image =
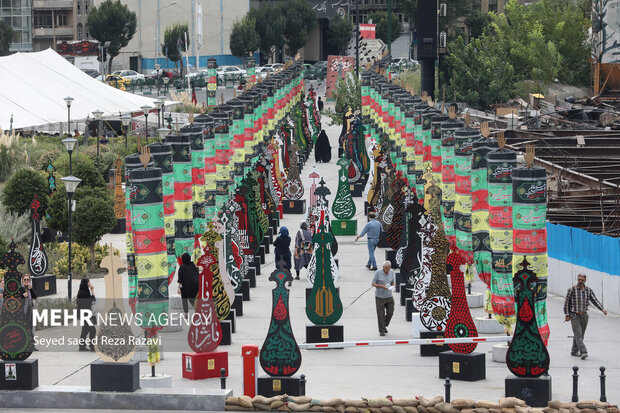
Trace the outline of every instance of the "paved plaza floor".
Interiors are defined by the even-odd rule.
[[[316,398],[336,397],[353,399],[391,395],[402,398],[418,395],[425,396],[444,395],[443,380],[439,379],[438,357],[421,357],[419,345],[401,345],[321,350],[302,350],[303,359],[299,373],[305,374],[307,379],[306,394]],[[599,399],[599,366],[606,366],[608,400],[617,404],[620,385],[620,315],[610,313],[606,318],[597,309],[591,309],[586,341],[590,356],[586,361],[570,356],[572,333],[569,323],[564,322],[563,297],[549,295],[548,300],[548,314],[551,333],[548,349],[551,357],[550,375],[553,381],[553,398],[569,402],[572,392],[572,366],[579,366],[579,396],[584,399]],[[395,314],[386,337],[380,337],[377,328],[373,289],[369,290],[373,273],[365,268],[367,251],[365,239],[355,242],[355,236],[338,236],[340,275],[338,284],[345,310],[339,323],[344,325],[345,341],[406,339],[412,337],[412,323],[405,320],[405,308],[396,300]],[[255,286],[251,291],[251,300],[244,303],[244,315],[237,318],[237,327],[230,346],[222,346],[218,349],[229,353],[229,376],[227,385],[237,396],[243,393],[241,347],[245,344],[262,345],[271,317],[271,290],[275,284],[267,280],[269,273],[275,268],[272,248]],[[55,353],[40,351],[32,355],[39,360],[39,380],[42,385],[83,386],[90,384],[89,364],[98,359],[95,353],[78,352],[77,348],[72,352]],[[496,400],[504,395],[504,378],[510,374],[504,363],[492,362],[491,343],[480,343],[476,351],[486,353],[486,380],[475,382],[452,381],[452,397]],[[219,379],[192,381],[182,378],[181,352],[164,351],[164,359],[156,366],[157,372],[171,375],[173,387],[185,388],[220,387]],[[298,343],[305,343],[305,326],[309,323],[305,314],[305,288],[310,286],[302,270],[302,280],[293,282],[290,300],[291,323]],[[328,198],[331,206],[337,187],[337,142],[340,126],[328,126],[329,120],[324,116],[323,124],[332,144],[333,155],[331,163],[317,165],[316,170],[325,180],[332,193]],[[287,225],[293,238],[303,215],[285,215],[280,225]],[[124,258],[125,235],[106,235],[102,241],[114,244]],[[362,198],[356,198],[358,233],[366,222]],[[310,172],[315,159],[311,156],[301,174],[308,192]],[[186,331],[160,334],[175,335],[181,349],[188,336]],[[103,296],[104,279],[94,279],[96,295]],[[66,297],[66,280],[58,280],[58,297]],[[473,285],[473,292],[483,292],[483,283],[477,279]],[[384,249],[377,249],[377,262],[382,262],[385,257]],[[482,308],[472,309],[472,317],[484,316]],[[150,369],[146,363],[141,363],[141,373],[146,374]],[[176,294],[176,282],[169,292]],[[564,275],[550,273],[549,277],[560,277]],[[77,280],[72,287],[75,293],[78,285]],[[186,343],[184,351],[191,351]]]

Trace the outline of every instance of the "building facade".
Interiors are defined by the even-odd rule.
[[[32,51],[32,9],[31,0],[0,0],[0,19],[13,28],[13,38],[10,47],[10,52],[23,52]]]
[[[137,14],[137,29],[133,38],[113,61],[113,70],[122,69],[130,69],[145,73],[152,71],[157,63],[162,68],[175,68],[175,63],[167,59],[161,45],[164,41],[164,34],[166,27],[179,23],[187,23],[189,31],[187,34],[189,42],[188,58],[192,68],[206,68],[208,57],[216,57],[218,65],[239,64],[241,60],[230,54],[229,39],[233,23],[243,17],[249,10],[249,0],[120,0]],[[95,5],[100,4],[103,0],[95,0]]]

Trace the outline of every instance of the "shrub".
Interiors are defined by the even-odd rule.
[[[0,204],[0,239],[3,239],[7,245],[13,239],[17,244],[28,240],[31,234],[31,226],[29,216],[29,214],[19,214],[7,211],[4,205]],[[6,251],[2,254],[2,242],[0,242],[0,257],[3,256]]]
[[[73,176],[83,179],[78,188],[88,187],[90,188],[105,187],[105,183],[101,174],[98,172],[94,163],[86,154],[80,152],[77,156],[76,156],[75,152],[72,157],[72,168]],[[54,162],[54,166],[56,169],[57,182],[61,178],[69,175],[69,155],[66,153]],[[60,183],[58,186],[60,191]]]
[[[72,276],[76,278],[82,278],[86,277],[91,278],[102,274],[103,270],[98,270],[93,273],[89,271],[91,252],[89,247],[80,244],[76,242],[72,242]],[[57,278],[66,279],[68,271],[68,242],[52,243],[46,244],[46,250],[49,256],[58,257],[50,266]],[[95,244],[95,260],[96,268],[98,269],[102,259],[109,253],[107,245]]]
[[[30,209],[30,205],[36,193],[41,206],[38,213],[42,216],[45,214],[48,206],[48,184],[42,172],[24,168],[16,172],[7,182],[3,189],[2,203],[4,204],[9,212],[14,212],[20,214],[28,214]]]
[[[330,125],[342,125],[342,120],[343,116],[351,106],[352,111],[361,110],[361,84],[355,75],[348,73],[345,79],[338,80],[333,96],[335,100],[335,112],[328,110],[324,111],[331,119]]]

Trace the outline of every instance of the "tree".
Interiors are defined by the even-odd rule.
[[[375,11],[368,14],[368,19],[372,19],[373,24],[376,26],[375,31],[375,36],[380,39],[387,44],[388,42],[387,36],[388,30],[388,13],[384,11]],[[402,25],[399,21],[396,13],[392,13],[391,20],[392,20],[391,29],[391,41],[394,42],[400,35],[403,29]]]
[[[106,0],[98,6],[94,6],[89,13],[87,22],[91,36],[100,42],[110,42],[108,47],[109,65],[109,70],[111,70],[113,58],[118,55],[121,49],[126,46],[133,37],[136,32],[137,23],[136,14],[130,10],[126,5],[121,4],[120,0]]]
[[[48,206],[48,184],[41,172],[25,168],[17,171],[6,183],[3,189],[2,202],[6,207],[9,212],[13,212],[19,214],[29,214],[31,202],[32,202],[36,193],[41,206],[38,213],[44,216]]]
[[[3,20],[0,20],[0,56],[5,56],[9,54],[9,50],[13,37],[13,32],[12,27]]]
[[[280,8],[265,2],[261,2],[259,7],[250,10],[249,17],[255,20],[255,27],[259,37],[259,46],[262,53],[267,55],[269,58],[273,57],[274,49],[280,49],[285,45],[284,33],[286,22],[284,15],[280,13]]]
[[[249,56],[259,48],[259,37],[256,31],[256,21],[247,15],[240,20],[234,23],[230,37],[230,50],[233,55],[239,57],[245,57]]]
[[[328,34],[328,44],[332,51],[337,55],[344,55],[350,40],[353,34],[354,26],[350,20],[337,16],[329,21]]]
[[[181,74],[183,71],[183,67],[182,52],[186,52],[189,45],[189,36],[188,36],[186,45],[186,33],[189,34],[188,23],[177,23],[172,26],[166,27],[164,34],[164,43],[161,45],[163,54],[167,56],[171,61],[175,62],[175,67],[178,67],[178,63],[180,60],[181,68]]]
[[[503,102],[513,96],[515,89],[515,82],[514,69],[510,63],[506,52],[498,44],[493,36],[484,35],[467,43],[461,36],[449,45],[446,66],[449,82],[446,88],[447,98],[456,101],[465,101],[471,106],[478,109],[487,109],[492,103]]]
[[[469,38],[475,38],[481,36],[486,28],[492,23],[493,19],[489,13],[485,13],[478,11],[472,13],[466,17],[465,22],[468,30],[468,34]]]
[[[72,163],[72,174],[82,180],[79,187],[100,188],[105,187],[105,181],[93,162],[89,157],[81,153],[76,157],[74,152]],[[68,154],[64,154],[54,162],[57,176],[69,176],[69,159]]]
[[[284,31],[284,37],[285,37],[289,55],[292,56],[296,54],[299,49],[305,45],[308,33],[315,27],[316,21],[316,11],[310,7],[309,3],[305,0],[290,0],[280,3],[279,6],[286,19]]]
[[[326,109],[326,113],[331,119],[331,124],[342,125],[343,116],[351,106],[352,111],[361,110],[361,84],[358,78],[351,73],[347,73],[345,78],[338,79],[333,95],[335,102],[335,112]]]
[[[89,247],[91,254],[91,261],[90,270],[95,272],[95,247],[98,241],[115,226],[117,221],[114,211],[114,201],[105,188],[77,187],[74,197],[76,204],[75,211],[72,216],[72,235],[75,242]],[[51,227],[64,232],[68,232],[68,212],[67,208],[68,202],[66,191],[59,184],[59,189],[53,196],[50,204],[48,221]]]

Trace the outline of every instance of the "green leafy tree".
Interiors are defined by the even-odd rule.
[[[308,33],[315,27],[316,21],[316,11],[310,7],[309,3],[305,0],[289,0],[278,4],[285,17],[286,21],[284,33],[288,50],[288,54],[292,56],[296,54],[298,50],[305,45]]]
[[[19,214],[29,214],[30,209],[30,205],[36,193],[41,206],[38,213],[44,215],[48,206],[48,184],[41,172],[24,168],[19,170],[9,178],[3,189],[2,196],[2,202],[5,206],[7,211]]]
[[[361,84],[358,78],[350,73],[348,73],[344,79],[340,79],[337,81],[333,96],[335,100],[335,112],[327,109],[325,112],[331,119],[331,125],[342,125],[342,120],[343,116],[351,106],[352,111],[361,110]]]
[[[76,202],[75,211],[72,216],[72,235],[75,242],[89,247],[91,255],[90,266],[91,273],[96,270],[96,265],[95,247],[102,237],[115,226],[117,221],[114,211],[114,201],[105,188],[78,187],[73,198]],[[49,223],[51,227],[64,232],[68,231],[68,197],[64,188],[60,188],[52,197],[49,212]]]
[[[480,11],[476,11],[471,13],[470,15],[466,17],[465,21],[468,31],[469,38],[475,38],[481,36],[486,28],[492,23],[493,19],[489,13],[484,13]]]
[[[232,31],[230,37],[230,48],[233,55],[239,57],[245,57],[250,55],[259,48],[259,37],[256,31],[256,21],[248,16],[247,15],[240,20],[233,23]]]
[[[334,54],[339,55],[344,55],[350,40],[353,34],[354,26],[350,20],[338,16],[330,20],[327,34],[328,38],[328,44]]]
[[[368,19],[372,19],[373,24],[376,26],[375,31],[375,36],[380,39],[387,44],[388,42],[388,13],[384,11],[375,11],[368,14]],[[391,18],[392,23],[391,26],[391,41],[393,42],[399,37],[402,32],[403,28],[402,24],[399,22],[397,14],[393,12]]]
[[[164,32],[164,43],[161,45],[162,49],[162,53],[175,63],[177,69],[180,61],[181,73],[183,72],[183,64],[182,53],[187,51],[189,44],[189,31],[187,23],[177,23],[168,27],[167,26]],[[187,45],[186,42],[186,33],[188,34],[187,41]]]
[[[109,66],[109,70],[111,70],[113,58],[118,55],[121,49],[126,46],[133,37],[136,32],[137,22],[136,14],[125,5],[121,4],[120,0],[105,0],[98,6],[93,7],[89,13],[87,23],[89,27],[89,33],[95,39],[101,42],[110,42],[108,48]]]
[[[514,69],[510,63],[505,52],[496,43],[494,37],[484,35],[467,43],[461,36],[450,45],[446,63],[449,82],[446,88],[447,98],[457,101],[464,101],[474,108],[486,109],[492,104],[505,101],[512,96],[515,90]]]
[[[261,52],[269,58],[273,57],[275,50],[283,48],[285,43],[284,32],[287,23],[285,17],[281,12],[279,7],[270,3],[265,2],[261,2],[259,7],[250,10],[249,17],[255,21],[255,27],[259,37],[259,45]]]
[[[4,20],[0,20],[0,56],[5,56],[9,54],[9,49],[12,41],[13,35],[13,31],[10,25],[5,22]]]
[[[81,153],[77,157],[74,152],[72,162],[72,174],[82,180],[78,187],[101,188],[105,188],[105,182],[102,176],[97,170],[93,161],[87,156]],[[62,177],[69,175],[69,159],[68,154],[64,154],[53,163],[56,170],[56,176]]]

